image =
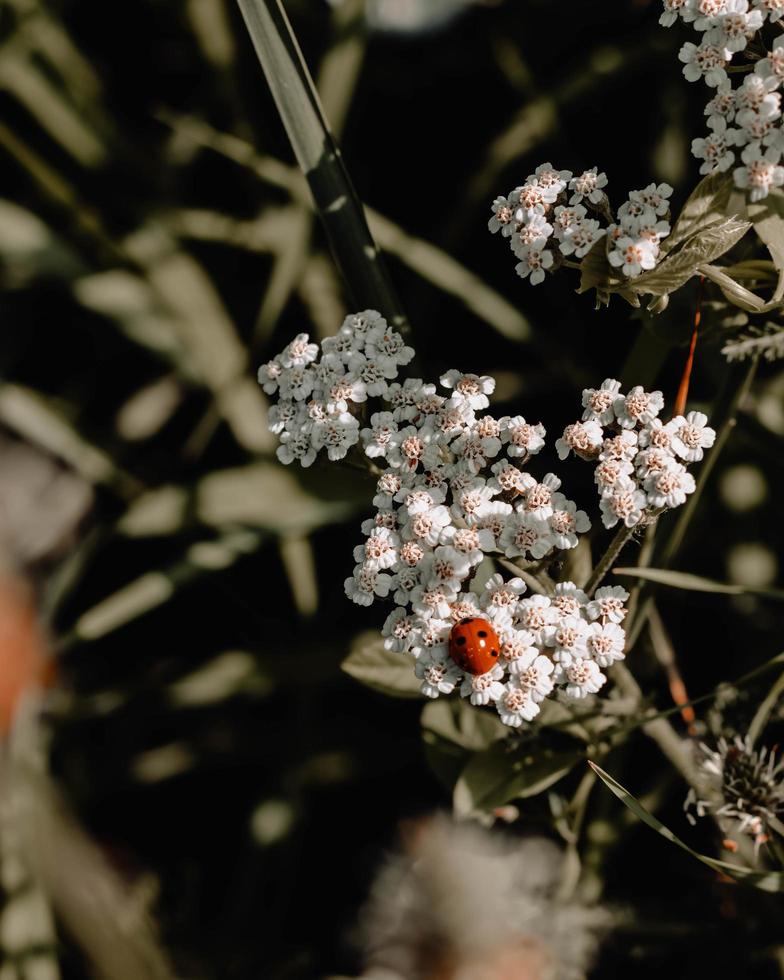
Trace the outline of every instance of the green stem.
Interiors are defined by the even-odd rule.
[[[618,557],[622,549],[632,536],[635,528],[622,525],[615,535],[609,546],[596,566],[584,588],[589,599]]]
[[[381,254],[370,232],[364,211],[327,123],[311,76],[280,0],[237,0],[241,12],[299,165],[309,184],[315,205],[323,223],[336,261],[357,307],[376,307],[402,332],[409,332],[409,324],[384,264]]]
[[[782,673],[758,708],[748,728],[747,737],[750,747],[754,745],[764,729],[769,717],[779,700],[784,694],[784,673]]]

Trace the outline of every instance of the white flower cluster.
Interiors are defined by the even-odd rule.
[[[607,378],[599,389],[585,389],[582,398],[584,409],[582,420],[568,425],[555,445],[560,459],[564,459],[572,452],[582,459],[596,462],[595,479],[600,496],[600,505],[604,526],[610,528],[621,522],[629,527],[644,523],[664,509],[678,507],[695,488],[694,478],[687,472],[687,465],[702,459],[705,450],[714,444],[715,431],[707,426],[707,416],[699,412],[690,412],[664,423],[658,417],[665,401],[660,391],[646,392],[638,385],[623,395],[620,382]]]
[[[269,429],[281,437],[277,457],[284,465],[297,461],[304,467],[311,466],[320,450],[326,449],[330,460],[341,460],[360,437],[357,409],[366,403],[368,398],[386,396],[390,390],[389,382],[397,377],[399,367],[408,364],[414,356],[414,351],[377,311],[368,310],[346,318],[338,334],[323,341],[320,347],[310,342],[307,334],[299,334],[279,355],[258,370],[258,380],[267,394],[278,394],[279,400],[269,411]]]
[[[280,460],[309,466],[321,447],[337,460],[358,440],[380,474],[373,503],[377,513],[361,525],[365,540],[354,550],[355,572],[345,583],[346,594],[356,603],[369,606],[377,597],[391,598],[396,605],[382,629],[387,650],[410,654],[424,694],[433,698],[457,689],[475,705],[494,704],[506,725],[517,726],[537,716],[542,700],[560,689],[575,699],[597,692],[607,679],[600,669],[623,657],[626,591],[619,587],[600,589],[592,600],[572,582],[558,583],[553,595],[524,597],[523,579],[491,574],[482,589],[472,581],[486,556],[499,555],[525,562],[541,560],[577,546],[578,535],[590,529],[589,517],[560,492],[560,478],[549,472],[540,481],[524,469],[544,445],[545,428],[520,416],[495,417],[485,412],[496,383],[492,378],[450,370],[440,379],[443,392],[417,378],[390,383],[399,367],[414,355],[377,312],[369,311],[348,317],[336,336],[323,341],[320,361],[317,347],[302,334],[258,374],[266,391],[282,396],[269,415],[272,430],[281,433]],[[464,672],[450,656],[450,636],[455,625],[474,618],[486,620],[498,636],[497,660],[483,673]],[[382,400],[381,410],[370,412],[366,404],[369,395]]]
[[[745,57],[753,61],[756,53],[752,43],[766,21],[777,23],[784,15],[784,0],[694,0],[664,0],[664,10],[659,22],[668,28],[679,19],[690,24],[701,36],[700,43],[686,42],[679,53],[684,75],[688,81],[703,80],[715,93],[706,106],[708,134],[692,142],[692,154],[703,162],[699,172],[726,171],[735,165],[737,151],[742,165],[736,166],[733,173],[735,186],[748,192],[752,202],[767,196],[771,189],[784,184],[784,168],[780,164],[784,146],[780,90],[784,79],[784,33],[774,41],[771,51],[760,50],[753,68],[750,64],[741,84],[733,89],[727,69],[735,54],[745,51]]]
[[[614,221],[604,189],[608,178],[595,167],[575,177],[567,170],[555,170],[550,163],[544,163],[508,196],[496,198],[491,206],[492,215],[488,223],[489,230],[509,238],[511,247],[519,261],[515,268],[518,274],[535,285],[544,279],[545,271],[554,272],[566,259],[577,260],[584,258],[596,243],[606,236],[609,262],[627,278],[634,278],[656,266],[661,242],[669,233],[669,198],[673,189],[664,183],[631,192],[627,201],[620,208]],[[608,222],[604,228],[597,217],[587,217],[590,209]]]

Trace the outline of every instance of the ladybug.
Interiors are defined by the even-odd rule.
[[[468,673],[475,675],[486,673],[497,663],[499,657],[500,643],[497,633],[487,620],[480,618],[464,618],[451,629],[449,640],[449,652],[451,657],[460,668]]]

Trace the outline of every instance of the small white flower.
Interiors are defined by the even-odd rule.
[[[278,381],[283,371],[283,367],[279,360],[276,358],[259,367],[257,377],[259,383],[267,394],[274,394],[278,389]]]
[[[456,404],[465,404],[475,411],[489,407],[489,400],[487,396],[495,390],[496,383],[494,379],[488,376],[480,376],[473,374],[465,374],[453,369],[441,376],[440,381],[443,387],[453,390],[453,398]]]
[[[488,227],[491,233],[495,233],[499,231],[506,237],[510,236],[514,229],[514,215],[515,207],[508,198],[501,196],[495,198],[491,206],[492,215],[488,222]]]
[[[561,487],[561,481],[554,473],[547,473],[541,482],[536,482],[534,478],[527,474],[524,474],[526,488],[522,501],[518,506],[521,511],[537,521],[545,521],[553,514],[553,494]]]
[[[644,486],[648,496],[649,503],[656,508],[665,507],[674,508],[684,503],[687,495],[692,493],[695,488],[694,478],[688,473],[683,465],[675,463],[668,468],[652,474],[645,480]]]
[[[784,0],[752,0],[753,5],[766,13],[770,22],[774,23],[781,19],[784,14]]]
[[[438,447],[435,441],[433,432],[424,428],[419,429],[414,426],[408,426],[390,435],[386,456],[389,465],[402,471],[412,473],[420,466],[427,467],[436,464],[438,457]]]
[[[392,506],[394,497],[401,489],[403,485],[403,480],[400,474],[388,470],[379,478],[376,488],[376,494],[373,499],[373,506],[377,508],[388,508]]]
[[[580,660],[572,663],[559,672],[556,678],[556,682],[566,684],[565,692],[567,696],[576,699],[584,698],[591,694],[597,693],[606,681],[606,677],[601,672],[597,663],[592,660]]]
[[[638,478],[643,482],[650,476],[671,468],[675,463],[675,457],[671,449],[651,446],[640,451],[635,458],[634,465]]]
[[[603,523],[606,528],[613,528],[620,520],[628,527],[632,527],[638,524],[642,518],[647,504],[646,494],[640,490],[632,480],[625,480],[605,492],[600,501],[600,507]]]
[[[599,204],[605,196],[602,189],[607,186],[608,180],[606,174],[597,172],[598,168],[594,167],[571,179],[569,189],[573,191],[569,204],[578,204],[586,197],[592,204]]]
[[[703,78],[708,86],[715,88],[727,81],[726,65],[732,59],[732,52],[725,47],[720,46],[703,41],[699,46],[687,41],[679,51],[679,59],[684,63],[683,74],[688,81],[696,81]]]
[[[400,366],[407,365],[413,358],[415,353],[413,348],[405,345],[403,338],[398,332],[384,324],[383,328],[380,324],[368,331],[365,344],[365,353],[368,359],[376,361],[385,377],[395,377]]]
[[[280,394],[283,399],[292,399],[298,401],[302,401],[309,398],[313,392],[316,384],[316,374],[310,367],[295,367],[284,370],[278,379]]]
[[[637,452],[638,440],[638,432],[631,430],[625,430],[616,436],[605,439],[602,445],[602,450],[598,457],[601,462],[612,460],[625,461],[633,460]]]
[[[581,458],[587,460],[595,459],[600,452],[603,442],[603,431],[599,422],[590,418],[586,421],[571,423],[566,427],[562,436],[556,441],[555,446],[559,458],[563,460],[572,452]]]
[[[391,412],[379,412],[372,415],[370,421],[370,428],[361,430],[361,436],[365,449],[365,454],[372,459],[385,456],[392,437],[398,431],[397,425]]]
[[[705,37],[710,43],[734,53],[745,49],[749,41],[762,27],[764,18],[762,12],[758,10],[749,11],[748,0],[727,0],[726,7],[722,13],[710,19],[710,26]]]
[[[539,705],[534,701],[530,691],[519,684],[515,678],[507,682],[502,693],[496,702],[496,707],[502,722],[510,727],[520,727],[524,721],[531,721],[540,711]]]
[[[469,526],[474,526],[478,524],[482,507],[492,501],[493,491],[482,477],[473,477],[467,484],[460,489],[456,489],[453,482],[453,503],[451,511],[454,518],[461,519]]]
[[[424,652],[417,660],[415,664],[415,674],[422,682],[421,691],[426,697],[434,699],[443,694],[451,694],[462,678],[462,673],[454,662],[441,650]]]
[[[736,112],[740,114],[747,112],[758,112],[767,117],[772,117],[777,115],[780,108],[780,95],[776,91],[778,84],[776,77],[769,77],[765,78],[757,74],[750,74],[745,77],[742,84],[735,90],[733,99]]]
[[[531,424],[526,422],[525,418],[521,416],[505,416],[500,419],[500,437],[502,442],[507,445],[507,453],[511,458],[528,457],[534,455],[542,449],[545,443],[545,428],[541,423]]]
[[[669,451],[672,445],[672,422],[665,424],[658,418],[654,418],[640,429],[638,434],[640,447],[645,448],[649,447]]]
[[[354,561],[363,563],[366,568],[377,571],[391,568],[397,562],[400,539],[396,533],[384,527],[376,527],[371,532],[365,542],[354,549]]]
[[[279,434],[285,430],[295,432],[300,432],[307,419],[307,413],[301,402],[283,399],[271,406],[268,412],[268,427],[274,434]]]
[[[664,27],[671,27],[684,13],[689,8],[689,0],[663,0],[664,12],[660,15],[659,24]]]
[[[498,455],[502,447],[501,441],[494,437],[482,437],[476,428],[465,432],[452,443],[450,448],[457,458],[457,462],[464,466],[469,472],[477,474],[487,465],[488,461]]]
[[[534,636],[536,642],[542,644],[544,637],[544,631],[559,618],[559,611],[552,604],[550,597],[539,595],[532,595],[519,602],[515,621]]]
[[[413,514],[409,514],[402,526],[401,531],[404,540],[416,540],[432,548],[437,545],[442,531],[451,523],[451,517],[446,505],[437,505],[428,509],[424,509]]]
[[[542,239],[546,240],[553,234],[554,228],[546,219],[542,206],[540,205],[531,210],[517,213],[521,219],[509,241],[513,252],[519,258],[523,257],[526,249],[531,247],[536,242]]]
[[[357,352],[351,355],[347,366],[352,374],[356,374],[364,384],[368,396],[385,398],[388,392],[389,380],[394,379],[397,374],[396,369],[389,366],[385,368],[376,360],[367,358],[363,353]]]
[[[309,336],[305,333],[300,333],[290,342],[279,356],[280,361],[284,368],[305,367],[315,360],[320,352],[317,344],[309,342]]]
[[[557,584],[551,601],[553,609],[557,612],[556,622],[560,616],[579,616],[588,599],[586,593],[574,583],[569,581],[565,581]]]
[[[411,566],[402,568],[395,573],[390,584],[390,591],[394,590],[392,597],[394,602],[399,605],[404,606],[410,604],[413,591],[421,584],[421,573],[418,567]]]
[[[452,525],[447,525],[441,532],[439,540],[442,545],[448,545],[464,555],[471,565],[478,564],[483,560],[485,553],[493,550],[495,546],[495,538],[491,531],[477,527],[465,528],[457,528]]]
[[[584,511],[578,510],[574,502],[565,498],[563,494],[557,493],[553,495],[553,512],[548,520],[551,540],[556,548],[563,550],[568,550],[576,547],[578,543],[578,535],[587,532],[591,526],[590,520]]]
[[[298,461],[302,467],[307,468],[313,463],[317,455],[317,451],[312,442],[311,437],[308,433],[284,431],[280,437],[280,444],[275,452],[279,461],[285,465]]]
[[[600,619],[604,622],[620,624],[626,616],[625,604],[629,598],[627,590],[620,586],[607,586],[597,590],[594,597],[586,606],[586,614],[591,621]]]
[[[556,196],[566,189],[567,183],[572,179],[572,172],[567,170],[556,170],[549,162],[541,164],[537,167],[534,173],[527,178],[528,181],[536,181],[539,186],[549,188],[555,191]]]
[[[524,492],[526,484],[523,472],[516,466],[504,459],[490,467],[494,476],[488,480],[487,486],[492,489],[495,494],[501,494],[505,493],[520,494]]]
[[[703,457],[705,449],[713,446],[716,436],[715,430],[707,426],[707,416],[699,412],[689,412],[686,417],[679,416],[672,420],[668,425],[672,433],[672,448],[677,455],[688,462],[700,461]]]
[[[394,497],[396,502],[404,504],[408,518],[423,513],[429,513],[437,505],[443,504],[446,498],[446,491],[444,487],[436,487],[424,485],[421,477],[415,478],[416,482],[412,485],[402,486],[396,493]]]
[[[612,622],[602,625],[595,621],[588,626],[586,645],[587,653],[600,667],[607,668],[613,663],[624,658],[624,650],[626,639],[625,631],[618,625]]]
[[[538,560],[544,557],[551,551],[553,546],[549,528],[545,520],[535,518],[517,509],[507,519],[506,525],[498,541],[498,546],[509,559],[517,557],[532,558]]]
[[[718,88],[714,96],[706,105],[704,110],[709,128],[717,127],[724,129],[734,118],[738,102],[737,101],[749,78],[754,78],[762,81],[759,76],[749,75],[744,79],[744,83],[737,91],[733,90],[730,84],[723,85]]]
[[[392,577],[369,567],[365,563],[360,563],[355,567],[353,576],[345,580],[344,587],[347,597],[359,605],[371,605],[376,596],[385,597],[389,594],[392,583]]]
[[[588,624],[581,618],[569,614],[561,617],[559,622],[545,630],[544,637],[546,646],[554,648],[553,658],[556,662],[566,666],[585,657]]]
[[[388,615],[384,623],[381,631],[384,638],[384,648],[392,652],[401,652],[408,651],[411,647],[416,628],[419,622],[415,617],[410,615],[405,607],[398,607]]]
[[[634,470],[632,463],[625,460],[619,460],[609,459],[599,463],[594,472],[594,479],[601,494],[606,490],[610,490],[620,482],[627,479],[633,474]]]
[[[775,78],[778,83],[784,82],[784,35],[780,35],[774,42],[773,48],[766,58],[759,60],[755,67],[755,73],[759,75],[763,78]]]
[[[448,545],[440,545],[424,559],[421,566],[424,581],[430,586],[443,586],[456,592],[470,573],[472,565],[468,556]]]
[[[647,239],[635,239],[625,235],[619,238],[615,244],[615,248],[608,254],[608,259],[611,265],[616,268],[620,267],[623,274],[630,278],[635,278],[643,272],[654,268],[656,264],[656,253],[654,244]]]
[[[460,690],[461,697],[470,697],[470,703],[479,706],[487,705],[498,700],[504,694],[504,685],[500,682],[504,672],[502,668],[496,664],[487,672],[477,675],[468,674],[464,676]]]
[[[578,204],[573,206],[559,206],[554,209],[554,232],[555,236],[559,241],[563,241],[564,237],[586,217],[587,211],[584,206]]]
[[[546,238],[540,237],[528,245],[520,247],[516,254],[520,260],[515,266],[515,270],[522,279],[530,276],[530,283],[535,286],[545,279],[545,271],[551,268],[553,264],[553,253],[546,249]]]
[[[660,217],[665,215],[669,211],[670,205],[669,199],[674,189],[668,184],[663,182],[657,185],[653,182],[643,189],[631,191],[629,195],[629,199],[653,210],[656,215]]]
[[[515,606],[526,589],[525,583],[518,576],[506,581],[501,574],[497,573],[489,577],[485,585],[480,602],[483,608],[488,609],[494,607],[510,609]]]
[[[534,662],[540,651],[536,644],[538,640],[530,630],[520,630],[510,626],[500,634],[503,663],[508,669],[511,675],[515,675],[524,670]]]
[[[751,144],[743,150],[741,156],[745,166],[736,168],[733,173],[736,186],[749,191],[749,198],[753,203],[766,197],[772,188],[781,186],[784,182],[784,167],[778,165],[779,154],[777,150],[770,148],[763,153],[758,144]]]
[[[574,254],[577,258],[582,258],[590,251],[594,244],[606,234],[606,230],[601,227],[599,221],[595,219],[583,219],[574,223],[565,234],[559,245],[560,252],[566,256]]]
[[[500,538],[507,526],[508,517],[514,511],[511,505],[502,501],[491,501],[480,505],[473,515],[472,527],[484,531],[493,536],[493,548],[500,547]],[[490,490],[494,482],[490,480],[487,485]]]
[[[704,175],[710,174],[717,170],[724,173],[735,163],[735,155],[731,147],[732,143],[727,130],[727,121],[722,117],[713,117],[711,122],[712,130],[703,138],[696,138],[692,141],[691,148],[692,155],[696,158],[703,161],[699,172]]]
[[[455,600],[458,593],[457,589],[444,584],[430,585],[421,584],[412,590],[410,601],[414,612],[427,619],[434,618],[441,620],[446,620],[450,612],[450,604]]]
[[[347,413],[341,413],[336,416],[331,416],[324,424],[314,431],[314,441],[319,448],[323,447],[327,449],[329,459],[334,461],[344,458],[349,448],[357,443],[359,439],[359,423],[355,417]]]
[[[350,373],[336,381],[330,388],[327,393],[326,409],[329,414],[339,414],[349,411],[349,404],[360,404],[367,401],[367,393],[365,383],[359,378]]]
[[[516,220],[520,221],[524,220],[524,213],[541,206],[543,212],[548,211],[551,205],[555,203],[558,193],[554,187],[540,184],[538,180],[530,178],[525,184],[515,189],[510,196],[510,201],[516,203],[517,207],[515,215]]]
[[[523,666],[522,662],[518,663],[518,670],[513,675],[522,689],[527,692],[533,701],[539,703],[552,693],[554,686],[553,674],[554,666],[551,660],[543,655],[537,655],[530,658],[528,663]]]
[[[624,428],[633,428],[638,425],[645,425],[658,416],[664,405],[664,398],[661,391],[647,392],[640,386],[634,386],[626,396],[618,398],[614,404],[615,413],[619,423]]]

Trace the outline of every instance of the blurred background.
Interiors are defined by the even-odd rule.
[[[255,370],[301,330],[323,338],[354,308],[302,191],[287,141],[234,0],[137,0],[132,5],[69,0],[5,0],[0,9],[0,284],[0,504],[4,571],[27,583],[56,671],[12,638],[3,642],[0,665],[8,682],[3,718],[29,679],[54,685],[46,709],[52,772],[81,822],[150,908],[181,977],[304,978],[361,972],[354,925],[382,857],[396,842],[400,822],[450,805],[449,778],[435,774],[419,728],[420,699],[391,699],[360,685],[338,669],[359,632],[380,627],[384,609],[352,606],[342,592],[373,485],[363,474],[333,466],[304,471],[278,466]],[[696,292],[686,287],[656,320],[616,300],[598,313],[566,269],[534,289],[517,278],[507,244],[486,232],[490,203],[546,161],[577,172],[595,165],[608,173],[611,202],[654,180],[672,183],[677,209],[698,178],[689,142],[703,130],[704,91],[683,80],[676,53],[686,37],[658,27],[659,4],[642,0],[501,0],[474,4],[455,0],[288,0],[286,7],[411,322],[425,379],[453,367],[498,378],[495,411],[543,421],[553,439],[577,414],[581,388],[611,376],[660,388],[673,400],[686,355]],[[616,799],[598,789],[588,834],[600,855],[601,900],[623,911],[593,976],[777,977],[784,959],[776,899],[718,885],[706,870],[625,818]],[[678,568],[764,588],[781,582],[782,527],[776,486],[784,476],[784,372],[765,364],[679,555]],[[760,599],[663,591],[659,606],[691,695],[704,693],[781,652],[782,608]],[[614,772],[636,790],[664,794],[663,816],[681,833],[683,795],[655,750],[639,736],[616,754]],[[725,364],[709,301],[692,384],[691,408],[725,404],[745,367]],[[668,706],[667,680],[644,641],[630,666],[655,703]],[[558,469],[580,506],[594,509],[590,470],[571,460]],[[522,829],[554,837],[546,798],[522,807]],[[63,931],[57,949],[63,977],[87,976],[80,950]],[[746,689],[729,705],[737,726],[754,710]],[[709,826],[690,838],[707,852],[717,847]]]

